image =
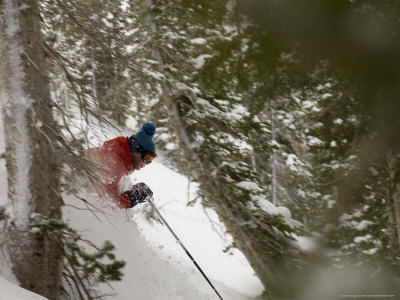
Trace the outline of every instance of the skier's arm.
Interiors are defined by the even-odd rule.
[[[107,161],[109,162],[106,167],[104,171],[106,171],[105,178],[107,178],[107,182],[103,183],[106,189],[108,195],[114,199],[120,208],[126,208],[131,207],[131,200],[129,196],[124,193],[121,193],[119,186],[121,179],[125,175],[124,169],[120,166],[124,166],[124,160],[117,153],[113,152],[109,152],[107,156]]]
[[[103,161],[105,162],[103,179],[106,179],[106,182],[103,182],[105,188],[108,195],[114,199],[120,208],[130,208],[141,202],[145,202],[147,197],[151,196],[153,194],[149,187],[143,183],[140,183],[133,186],[131,190],[125,191],[120,188],[120,181],[123,176],[127,175],[128,171],[125,167],[125,162],[123,157],[116,151],[111,151],[111,146],[109,149],[106,144],[104,150],[107,150],[103,152]]]

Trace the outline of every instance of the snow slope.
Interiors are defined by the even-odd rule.
[[[130,210],[115,210],[105,207],[101,207],[101,203],[93,199],[95,205],[99,206],[110,215],[106,216],[99,213],[95,216],[87,211],[66,207],[64,215],[73,228],[79,229],[93,242],[100,244],[105,240],[111,240],[117,249],[117,257],[126,261],[123,280],[113,284],[115,296],[112,298],[118,300],[137,299],[141,300],[218,299],[214,292],[177,243],[166,227],[156,222],[149,222],[145,213],[150,210],[150,204],[142,204]],[[220,233],[215,231],[201,205],[186,206],[188,199],[193,200],[196,188],[194,184],[189,185],[186,178],[159,163],[155,162],[145,168],[132,174],[130,179],[133,183],[144,182],[150,186],[154,193],[154,202],[162,214],[224,298],[234,300],[248,300],[262,292],[262,286],[242,254],[238,250],[231,251],[231,256],[221,251],[230,244],[222,238],[222,226],[211,211],[207,212]],[[78,200],[67,198],[66,203],[85,208]],[[103,292],[109,292],[104,285]]]
[[[69,221],[72,227],[79,230],[90,240],[100,245],[106,240],[111,240],[116,247],[117,258],[126,261],[123,280],[113,284],[115,296],[109,298],[117,300],[140,300],[219,299],[177,243],[166,227],[156,222],[149,222],[146,217],[146,212],[151,210],[149,204],[142,204],[130,210],[115,210],[109,207],[105,207],[96,199],[92,199],[93,203],[106,211],[107,215],[81,210],[66,206],[64,210],[65,219]],[[213,212],[209,210],[205,211],[198,203],[193,206],[186,206],[187,202],[195,197],[196,186],[188,182],[187,178],[171,170],[160,163],[160,159],[140,171],[134,172],[130,178],[133,183],[143,181],[151,187],[154,193],[154,202],[163,215],[224,298],[231,300],[248,300],[262,292],[262,286],[242,254],[237,250],[230,250],[228,254],[221,251],[230,245],[230,238],[223,234],[223,227]],[[0,299],[31,300],[38,300],[43,298],[18,287],[17,281],[10,271],[9,259],[0,255]],[[0,159],[0,206],[7,203],[7,179],[4,159]],[[66,196],[64,200],[68,204],[85,209],[81,201]],[[0,121],[0,154],[5,151],[3,125]],[[110,292],[108,286],[101,286],[102,291],[106,293]]]
[[[48,299],[41,296],[19,287],[16,285],[0,277],[0,300],[44,300]]]

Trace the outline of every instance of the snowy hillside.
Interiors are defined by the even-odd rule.
[[[80,231],[90,240],[100,245],[106,240],[111,240],[117,249],[117,258],[126,261],[123,280],[114,284],[114,296],[110,299],[121,300],[135,299],[140,300],[218,299],[214,292],[177,243],[166,227],[156,222],[149,223],[145,213],[150,210],[150,204],[143,204],[129,210],[114,210],[109,207],[104,207],[95,199],[91,200],[108,215],[93,214],[87,210],[80,210],[67,205],[64,210],[65,219],[71,223],[71,227]],[[133,172],[131,179],[133,183],[142,181],[149,185],[153,191],[155,204],[201,267],[225,299],[236,300],[248,300],[262,292],[262,286],[242,254],[236,250],[226,253],[222,252],[230,243],[224,235],[222,226],[213,212],[203,210],[200,204],[188,207],[187,202],[194,199],[196,186],[188,182],[187,178],[169,169],[161,164],[162,158],[153,163],[140,171]],[[43,299],[17,287],[17,280],[12,276],[7,258],[0,257],[1,299]],[[0,158],[0,205],[6,204],[7,186],[5,160]],[[86,208],[81,201],[65,196],[65,202],[76,207]],[[5,150],[3,137],[0,137],[0,153]],[[110,293],[109,286],[102,286],[102,292]]]
[[[66,206],[64,210],[65,219],[71,223],[71,227],[78,230],[91,241],[101,245],[105,240],[111,240],[117,249],[117,258],[126,261],[123,280],[114,284],[114,296],[110,299],[123,300],[134,299],[141,300],[218,299],[214,292],[177,243],[166,227],[156,222],[149,223],[145,213],[150,210],[150,204],[143,204],[129,210],[114,210],[93,199],[93,203],[108,214],[104,215],[99,213],[93,214],[87,210],[80,210],[70,206],[86,208],[81,201],[65,196]],[[262,286],[242,254],[237,249],[224,254],[223,250],[231,243],[223,233],[223,227],[214,213],[209,210],[205,211],[200,204],[188,207],[187,202],[195,197],[196,185],[188,183],[188,179],[161,164],[162,157],[143,169],[132,174],[131,179],[133,183],[142,181],[149,185],[153,191],[155,204],[201,267],[225,299],[236,300],[248,300],[262,292]],[[0,299],[30,299],[45,299],[17,287],[17,281],[11,274],[8,260],[0,256]],[[6,203],[7,181],[4,159],[0,159],[0,206]],[[5,150],[3,137],[0,137],[0,153]],[[108,286],[102,286],[102,292],[110,293]]]
[[[0,300],[46,300],[46,298],[40,296],[22,288],[21,288],[14,284],[0,277]]]
[[[117,257],[126,261],[123,281],[114,284],[116,295],[112,298],[117,300],[136,299],[150,300],[205,299],[218,299],[214,292],[177,243],[166,227],[156,222],[150,223],[146,217],[146,211],[150,210],[150,204],[142,204],[130,210],[113,210],[109,208],[102,207],[110,215],[106,216],[98,213],[95,216],[86,210],[80,210],[67,206],[64,212],[65,218],[70,222],[71,226],[83,232],[91,241],[100,244],[105,240],[111,240],[117,248]],[[133,183],[142,181],[149,185],[154,192],[154,201],[157,207],[225,299],[240,300],[250,299],[262,292],[262,285],[254,275],[243,255],[237,250],[231,251],[231,256],[221,251],[229,245],[229,241],[224,241],[221,226],[216,217],[211,211],[207,211],[208,217],[202,207],[198,203],[192,207],[186,206],[188,199],[192,200],[195,196],[195,185],[189,185],[188,180],[159,163],[155,162],[145,168],[132,174],[131,179]],[[83,207],[79,201],[68,198],[66,202],[75,206]],[[109,292],[108,287],[102,287],[104,292]],[[208,218],[211,218],[214,224],[213,228]],[[100,201],[94,204],[101,207]]]

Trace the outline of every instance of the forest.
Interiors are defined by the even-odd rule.
[[[23,287],[51,299],[97,299],[91,292],[96,283],[121,280],[123,263],[112,255],[113,246],[107,243],[91,257],[79,245],[79,234],[63,222],[62,210],[64,194],[78,195],[84,187],[79,183],[97,180],[93,167],[81,154],[93,145],[87,131],[105,127],[124,128],[128,121],[141,124],[150,120],[157,125],[156,144],[171,166],[200,186],[196,201],[215,211],[233,241],[230,247],[241,251],[264,286],[260,299],[323,299],[339,299],[349,295],[373,295],[389,298],[400,297],[400,3],[395,0],[326,0],[322,1],[256,0],[0,0],[0,103],[5,147],[0,156],[7,168],[7,196],[0,208],[0,248],[11,260],[14,273]],[[298,237],[307,237],[313,244],[312,250],[299,247]],[[95,261],[106,255],[112,261],[106,266]],[[320,278],[318,286],[309,285],[310,278]],[[349,280],[353,289],[344,288]]]

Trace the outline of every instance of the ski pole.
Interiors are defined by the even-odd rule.
[[[222,296],[219,294],[217,290],[211,282],[203,271],[189,252],[175,233],[163,217],[149,197],[147,200],[148,201],[159,216],[164,224],[165,224],[171,233],[175,238],[187,255],[191,260],[209,284],[220,299],[223,300]]]

